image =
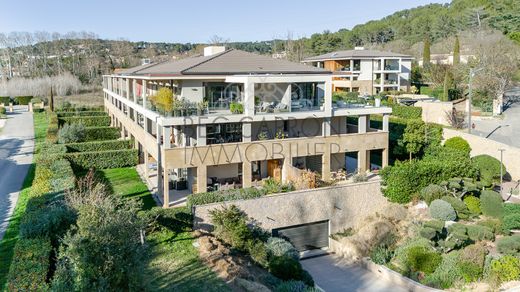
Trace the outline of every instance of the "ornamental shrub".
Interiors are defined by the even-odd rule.
[[[260,240],[256,239],[252,240],[249,240],[247,244],[247,249],[251,257],[256,263],[265,268],[268,267],[268,259],[269,257],[267,248],[265,243]]]
[[[19,105],[28,105],[31,100],[32,98],[33,100],[33,96],[15,96],[14,99],[15,103]]]
[[[106,127],[88,127],[86,128],[85,129],[85,141],[91,141],[110,140],[114,140],[120,138],[121,134],[120,130],[118,128]]]
[[[452,196],[445,196],[441,199],[449,203],[453,207],[457,214],[457,217],[461,219],[466,219],[468,218],[470,213],[467,207],[462,200],[459,199]]]
[[[34,211],[26,213],[21,222],[20,227],[20,236],[25,239],[42,238],[49,238],[54,241],[63,236],[71,224],[75,223],[75,213],[69,208],[63,204],[59,203],[54,203],[44,208],[40,208]]]
[[[87,170],[91,168],[100,169],[122,168],[123,167],[134,166],[138,164],[138,149],[124,149],[122,150],[99,151],[91,152],[78,152],[65,154],[65,158],[69,160],[74,169],[83,170]]]
[[[50,240],[47,238],[37,238],[33,239],[26,239],[18,240],[15,246],[13,258],[7,278],[7,291],[47,291],[48,287],[46,280],[50,265],[51,251],[52,249]]]
[[[109,126],[111,122],[111,117],[107,116],[73,116],[69,117],[59,117],[59,125],[62,125],[68,123],[70,124],[77,123],[83,124],[86,127],[98,127]]]
[[[408,249],[406,259],[406,265],[408,269],[412,272],[422,272],[426,274],[430,274],[434,272],[437,267],[438,267],[442,260],[442,256],[434,251],[430,249],[424,247],[416,246]]]
[[[469,144],[466,140],[461,137],[456,136],[458,137],[453,137],[446,140],[444,144],[444,147],[451,149],[455,149],[456,150],[461,151],[469,155],[471,151],[471,148]]]
[[[480,244],[473,244],[475,245],[470,245],[463,249],[461,253],[459,258],[458,267],[464,279],[467,283],[476,281],[482,277],[484,266],[485,259],[487,252],[486,248]]]
[[[503,216],[503,201],[501,195],[496,192],[489,190],[483,190],[480,197],[482,214],[488,216],[501,219]]]
[[[2,116],[6,114],[6,108],[1,106],[0,107],[0,116]]]
[[[214,226],[214,233],[217,238],[237,249],[241,251],[247,251],[249,241],[254,240],[254,233],[248,226],[247,218],[246,214],[235,205],[218,209],[214,209],[210,211],[211,221]]]
[[[502,282],[517,280],[520,276],[520,260],[516,257],[510,255],[506,255],[498,259],[492,260],[491,265],[491,270],[490,272],[492,277],[498,280],[499,283]]]
[[[506,173],[506,169],[504,165],[501,165],[500,161],[495,158],[485,154],[483,155],[479,155],[472,158],[472,162],[478,169],[479,176],[480,180],[490,186],[492,183],[496,183],[500,181],[500,172],[501,166],[504,176]]]
[[[485,226],[489,228],[495,234],[501,234],[502,232],[502,222],[498,219],[493,218],[489,218],[478,222],[477,224],[481,226]]]
[[[293,280],[289,281],[284,281],[274,289],[275,292],[318,292],[319,290],[313,287],[310,287],[306,285],[303,281],[296,281]]]
[[[494,232],[493,234],[493,229],[489,227],[478,225],[466,225],[466,229],[469,239],[474,241],[489,240],[491,241],[495,239]]]
[[[506,203],[504,205],[503,229],[508,232],[511,230],[516,229],[520,229],[520,204]]]
[[[290,280],[302,280],[302,274],[303,270],[301,265],[299,261],[293,258],[285,256],[279,256],[277,257],[273,257],[269,262],[269,272],[280,279],[285,281]]]
[[[95,141],[79,143],[73,143],[65,144],[67,152],[81,152],[102,151],[112,150],[131,149],[133,146],[133,140],[107,140],[105,141]]]
[[[292,258],[298,261],[300,256],[299,253],[290,242],[287,241],[282,238],[276,237],[273,237],[269,238],[266,245],[269,257],[279,257],[284,256]]]
[[[472,214],[477,215],[481,214],[480,201],[480,199],[474,196],[466,196],[463,201],[467,208]]]
[[[420,198],[425,201],[429,206],[433,200],[440,199],[447,194],[446,190],[444,187],[434,184],[430,184],[422,189],[420,192]]]
[[[65,144],[66,143],[74,143],[81,142],[85,141],[86,135],[85,130],[85,126],[82,124],[66,124],[59,130],[58,135],[58,139],[59,143]]]
[[[430,214],[432,218],[444,221],[453,221],[457,218],[456,213],[454,209],[448,202],[441,200],[437,199],[432,202],[429,207]]]
[[[515,235],[511,236],[508,236],[501,238],[497,241],[497,249],[500,253],[507,254],[517,255],[520,251],[520,235]]]
[[[432,274],[426,275],[425,279],[422,282],[427,285],[434,288],[441,289],[447,289],[453,286],[454,283],[462,279],[462,275],[458,266],[460,251],[453,251],[442,255],[442,260],[440,264]]]
[[[250,188],[242,188],[240,189],[234,189],[194,194],[189,195],[187,199],[187,205],[190,210],[193,206],[200,205],[210,204],[212,203],[228,201],[246,199],[251,199],[261,197],[267,194],[264,189]]]
[[[0,96],[0,104],[2,104],[3,103],[5,107],[9,106],[9,104],[11,101],[10,97],[8,96]]]
[[[375,263],[380,265],[384,265],[389,262],[392,258],[394,254],[393,250],[392,250],[388,247],[385,245],[379,245],[371,251],[370,255],[370,259]]]
[[[392,109],[392,115],[400,118],[409,119],[420,119],[422,116],[422,108],[420,107],[410,106],[406,106],[397,104],[393,104],[391,105]]]
[[[419,235],[429,240],[434,240],[437,235],[437,231],[434,229],[430,227],[422,227],[419,231]]]
[[[431,220],[423,223],[423,227],[428,227],[433,229],[437,232],[441,233],[443,231],[445,224],[445,222],[440,220]]]

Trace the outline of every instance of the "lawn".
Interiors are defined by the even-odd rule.
[[[14,211],[9,221],[9,225],[3,238],[0,242],[0,287],[5,288],[6,280],[12,260],[14,247],[19,237],[19,228],[21,220],[26,208],[32,183],[35,173],[35,165],[32,164],[25,179]],[[35,145],[42,143],[45,139],[48,122],[46,113],[34,113],[33,117],[34,119]]]
[[[150,246],[150,252],[146,269],[149,289],[153,291],[230,291],[226,284],[210,269],[202,263],[198,256],[198,252],[193,245],[194,240],[190,225],[169,221],[156,230],[146,236]],[[101,179],[105,180],[112,192],[127,198],[140,198],[143,203],[143,210],[148,210],[157,205],[134,167],[100,170],[96,173]]]

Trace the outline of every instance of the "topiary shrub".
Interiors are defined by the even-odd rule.
[[[505,232],[509,232],[514,229],[520,229],[520,204],[506,203],[504,203],[503,208],[504,206],[503,228]]]
[[[492,218],[488,218],[477,223],[478,225],[487,227],[495,234],[502,234],[502,222],[498,219]]]
[[[426,275],[425,279],[421,282],[427,285],[439,289],[447,289],[453,286],[454,283],[462,279],[462,275],[458,266],[460,251],[453,251],[449,253],[442,255],[442,260],[440,264],[432,274]]]
[[[506,255],[498,259],[492,260],[491,265],[490,271],[491,277],[496,279],[498,283],[509,281],[517,280],[520,276],[520,260],[515,257],[510,255]]]
[[[429,240],[433,240],[435,239],[437,235],[437,231],[434,229],[430,227],[422,227],[419,231],[419,235]]]
[[[486,248],[480,244],[473,244],[475,245],[470,245],[463,249],[459,257],[458,267],[464,279],[467,283],[477,281],[482,276],[483,272],[485,259],[487,252]]]
[[[431,184],[421,190],[420,193],[420,198],[425,201],[429,206],[433,200],[440,199],[447,194],[446,189],[443,187],[435,184]]]
[[[458,218],[462,219],[466,219],[469,218],[470,213],[467,207],[462,200],[459,199],[452,196],[445,196],[441,199],[449,203],[453,207],[456,212]]]
[[[78,124],[74,123],[76,124],[66,124],[59,130],[58,135],[58,139],[59,143],[63,144],[68,143],[74,143],[86,141],[85,140],[86,135],[85,130],[85,126],[82,124]]]
[[[481,214],[480,201],[480,199],[474,196],[466,196],[463,201],[467,208],[472,214],[477,215]]]
[[[520,235],[514,235],[512,236],[508,236],[501,238],[497,241],[497,249],[500,253],[507,254],[517,255],[519,253],[520,249]]]
[[[494,240],[494,236],[493,229],[490,228],[485,226],[477,225],[466,225],[466,231],[468,236],[470,240],[476,241],[487,240]]]
[[[444,221],[453,221],[457,218],[456,213],[453,207],[448,202],[441,200],[438,199],[433,201],[432,202],[429,207],[430,214],[432,218]]]
[[[287,241],[282,238],[274,237],[272,237],[268,239],[266,246],[268,253],[269,257],[279,257],[284,256],[292,258],[296,260],[299,260],[299,253],[290,242]]]
[[[483,190],[480,197],[482,214],[488,216],[501,219],[503,216],[503,201],[501,195],[496,192],[488,190]]]
[[[430,274],[434,272],[437,267],[438,267],[442,260],[442,256],[434,251],[424,247],[416,246],[408,249],[406,259],[406,264],[411,272],[422,272],[426,274]]]
[[[466,140],[461,137],[454,137],[447,139],[444,144],[445,147],[450,149],[454,149],[460,151],[461,151],[469,155],[471,151],[471,148],[469,144]]]
[[[479,155],[472,158],[472,162],[478,169],[480,181],[481,181],[489,185],[500,181],[500,172],[501,166],[504,176],[506,173],[506,169],[504,165],[501,165],[500,161],[493,157],[483,154],[485,155]]]
[[[428,227],[433,229],[437,232],[441,233],[443,231],[445,224],[445,222],[440,220],[431,220],[423,223],[423,227]]]

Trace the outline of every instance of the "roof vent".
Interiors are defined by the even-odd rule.
[[[355,47],[354,50],[365,50],[365,48],[363,47]]]
[[[152,63],[150,62],[152,61],[148,58],[144,58],[146,59],[141,59],[141,65],[144,65]]]
[[[338,54],[339,53],[335,52],[331,54],[331,57],[334,57],[338,55]]]
[[[204,56],[212,56],[212,55],[224,52],[226,50],[225,46],[209,46],[204,48]]]

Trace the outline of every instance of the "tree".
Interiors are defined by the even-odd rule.
[[[403,134],[402,138],[398,141],[398,145],[405,148],[409,155],[409,159],[411,160],[413,155],[417,155],[424,151],[426,148],[433,147],[440,145],[442,138],[442,127],[433,124],[425,123],[420,119],[412,119],[414,120],[409,120]]]
[[[453,54],[453,64],[454,66],[458,66],[460,63],[460,45],[458,36],[456,36],[454,45]]]
[[[429,37],[426,37],[424,41],[423,52],[423,67],[427,67],[430,63],[431,59],[430,50],[430,42]]]
[[[453,87],[453,75],[451,72],[451,70],[447,70],[445,74],[444,82],[443,98],[442,100],[445,101],[449,101],[450,99],[450,91]]]
[[[161,87],[163,88],[160,88],[155,96],[150,97],[151,101],[161,110],[165,112],[171,112],[173,109],[173,93],[171,89],[165,87]]]

